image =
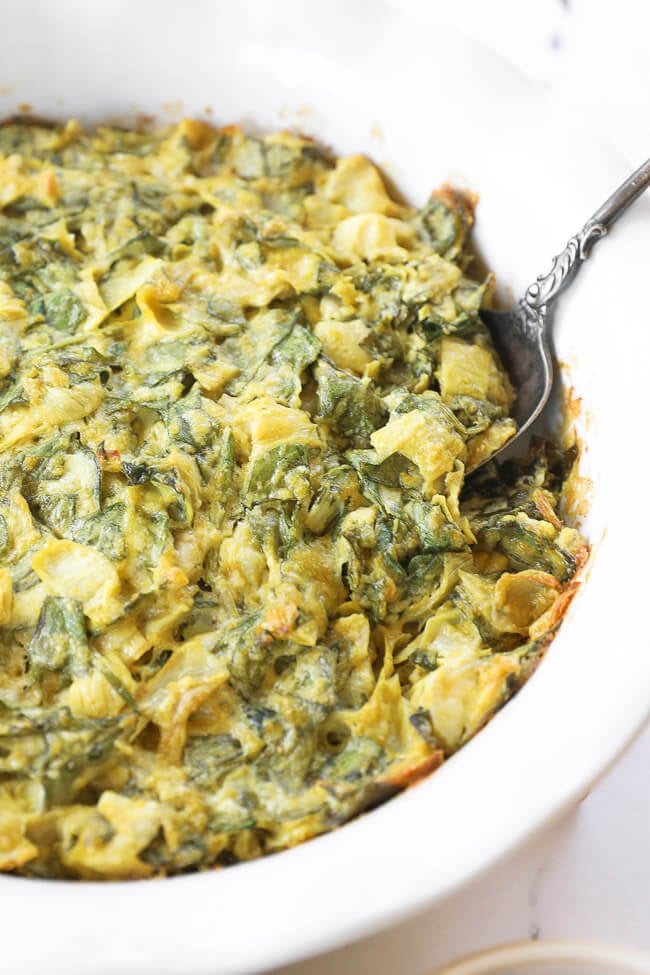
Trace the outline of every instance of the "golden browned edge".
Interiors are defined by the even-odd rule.
[[[421,761],[413,761],[399,767],[386,775],[380,776],[377,780],[378,785],[385,785],[398,789],[402,789],[411,786],[429,775],[442,765],[444,761],[444,753],[442,749],[438,749]]]
[[[0,127],[4,127],[12,124],[25,125],[37,125],[49,128],[54,128],[59,123],[55,120],[34,114],[30,111],[23,112],[22,110],[18,113],[13,113],[0,119]],[[18,108],[26,107],[26,104]]]
[[[449,183],[445,183],[437,189],[433,191],[432,195],[436,197],[446,204],[452,209],[461,209],[468,220],[472,220],[479,200],[479,195],[470,189],[457,187]]]
[[[593,483],[590,478],[580,473],[580,461],[589,448],[576,430],[578,421],[582,421],[583,426],[589,427],[590,418],[582,399],[577,393],[574,386],[570,384],[566,391],[562,405],[561,434],[563,443],[577,448],[577,455],[575,463],[564,486],[562,497],[563,510],[569,520],[578,526],[583,522],[589,512],[593,493]],[[557,364],[568,379],[570,376],[570,368],[568,364],[561,361]]]

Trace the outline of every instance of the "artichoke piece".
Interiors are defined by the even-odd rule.
[[[315,368],[314,372],[318,387],[318,416],[326,421],[333,431],[346,438],[352,447],[369,447],[370,435],[385,422],[388,412],[380,399],[374,392],[369,381],[357,379],[350,374],[335,368],[326,361],[321,359]]]

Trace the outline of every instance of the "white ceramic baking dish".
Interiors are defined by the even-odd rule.
[[[587,446],[582,472],[593,481],[585,530],[596,551],[590,573],[543,665],[525,688],[480,735],[430,779],[339,831],[272,858],[224,870],[161,881],[108,884],[47,882],[0,877],[0,949],[3,969],[18,975],[109,975],[197,975],[258,970],[348,941],[447,895],[582,797],[638,730],[650,709],[650,657],[646,621],[648,526],[645,497],[647,398],[650,325],[646,297],[646,266],[650,243],[650,206],[641,201],[599,248],[558,310],[554,338],[556,352],[583,403],[578,423]],[[444,29],[370,3],[242,2],[135,0],[4,0],[0,38],[0,117],[29,107],[36,114],[91,122],[149,113],[166,120],[183,113],[270,130],[289,126],[315,135],[339,152],[365,151],[378,161],[409,200],[422,204],[433,186],[447,179],[462,180],[480,193],[476,245],[505,288],[519,293],[632,167],[583,130],[581,119],[558,106],[501,60]]]

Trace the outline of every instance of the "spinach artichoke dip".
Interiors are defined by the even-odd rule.
[[[258,138],[188,120],[155,133],[13,123],[0,130],[0,869],[39,877],[138,878],[227,864],[286,848],[342,823],[430,771],[468,740],[526,679],[558,624],[586,548],[581,536],[558,519],[557,504],[570,458],[539,442],[525,462],[474,469],[513,434],[512,389],[477,313],[492,287],[466,276],[473,201],[445,186],[420,211],[393,201],[377,169],[363,156],[333,159],[307,139],[284,133]]]

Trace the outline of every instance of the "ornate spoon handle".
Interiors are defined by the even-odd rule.
[[[553,259],[551,268],[547,273],[540,275],[534,283],[528,288],[522,301],[524,311],[530,313],[526,317],[533,320],[545,315],[548,304],[555,299],[573,277],[580,265],[589,256],[592,246],[597,240],[606,235],[609,229],[634,200],[643,193],[650,184],[650,159],[648,159],[620,186],[592,216],[578,233],[570,239],[562,252]]]

